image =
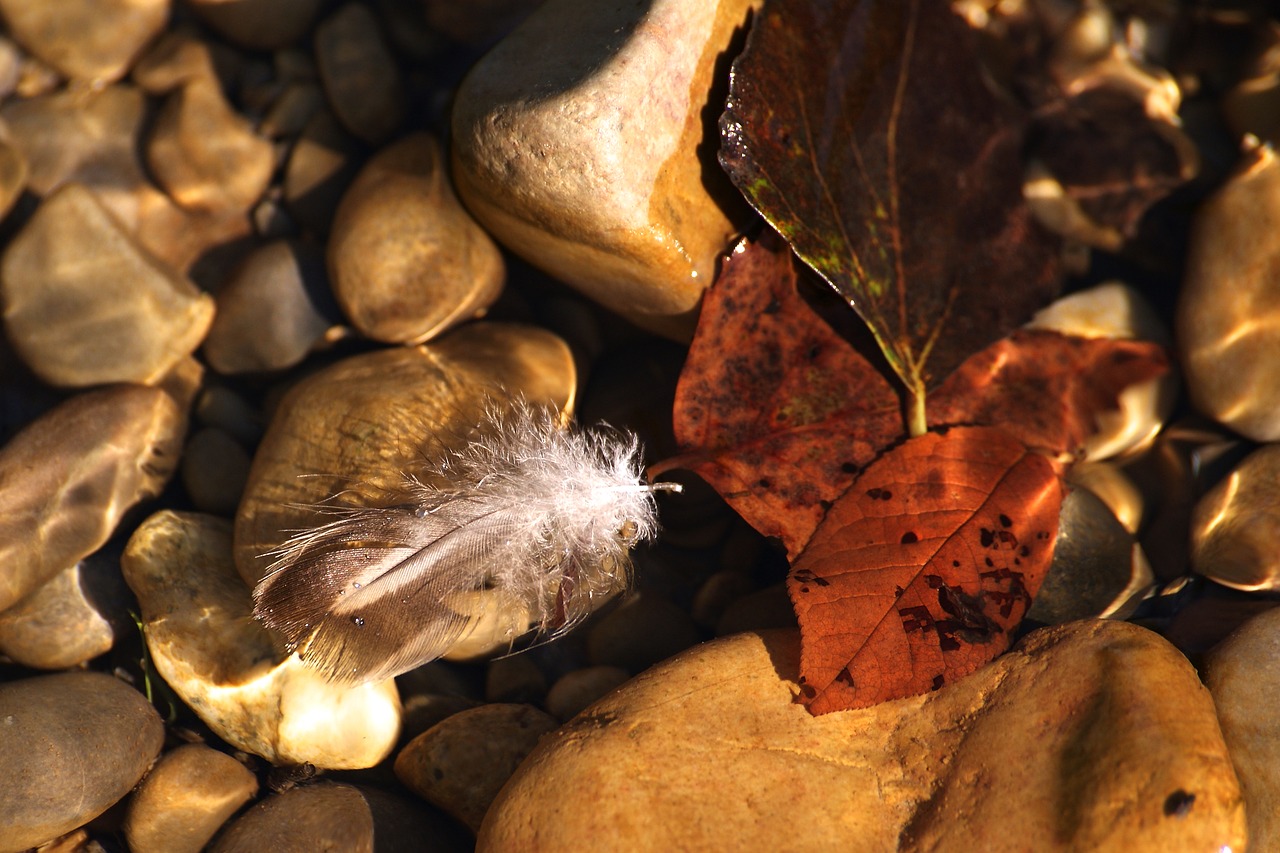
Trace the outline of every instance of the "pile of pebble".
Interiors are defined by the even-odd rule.
[[[670,402],[701,294],[751,213],[710,161],[725,63],[760,1],[376,0],[0,0],[0,308],[0,566],[0,849],[187,851],[358,849],[752,849],[1217,850],[1280,845],[1279,610],[1280,536],[1280,397],[1275,392],[1280,165],[1266,142],[1280,132],[1280,29],[1241,10],[1116,21],[1101,4],[1027,3],[1057,37],[1051,60],[1079,75],[1119,80],[1201,158],[1200,175],[1165,213],[1170,233],[1128,247],[1063,201],[1037,196],[1046,224],[1116,257],[1132,282],[1088,274],[1032,324],[1079,334],[1158,340],[1177,352],[1176,373],[1127,391],[1074,468],[1053,568],[1022,644],[990,666],[932,694],[814,718],[795,702],[799,647],[781,556],[691,475],[682,496],[662,498],[662,541],[636,554],[638,588],[565,637],[505,656],[527,622],[478,596],[471,633],[444,659],[382,684],[335,686],[305,666],[251,616],[250,591],[289,532],[315,522],[314,505],[346,489],[377,499],[432,446],[466,433],[468,418],[496,387],[637,430],[655,459],[672,453]],[[1180,240],[1194,211],[1187,259],[1150,248]],[[1175,73],[1132,60],[1138,42]]]

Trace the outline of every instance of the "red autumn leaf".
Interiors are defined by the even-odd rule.
[[[789,249],[774,236],[755,243],[740,243],[705,296],[700,321],[676,394],[673,426],[684,455],[662,466],[691,468],[704,478],[759,532],[780,538],[793,558],[803,549],[832,501],[844,493],[864,466],[902,437],[901,404],[884,376],[797,294],[797,273]],[[1160,375],[1167,365],[1159,346],[1140,342],[1074,338],[1050,332],[1022,330],[970,358],[929,398],[928,411],[934,425],[997,425],[1033,449],[1070,454],[1084,443],[1099,412],[1116,406],[1115,398],[1127,385]]]
[[[742,193],[865,320],[907,393],[905,410],[913,435],[924,431],[924,397],[971,353],[1002,337],[1055,295],[1060,284],[1057,241],[1034,222],[1022,194],[1022,150],[1027,117],[987,87],[980,62],[979,35],[942,0],[906,0],[890,3],[873,0],[766,0],[732,69],[728,103],[721,121],[721,163]]]
[[[1063,490],[1055,465],[1000,429],[988,427],[962,427],[909,439],[874,462],[826,516],[807,549],[794,564],[787,586],[802,629],[802,700],[814,714],[861,707],[937,689],[984,664],[1008,648],[1012,631],[1025,613],[1051,562]]]
[[[739,246],[704,299],[702,317],[677,391],[674,427],[686,455],[666,463],[698,470],[756,529],[782,538],[795,564],[789,586],[800,618],[807,703],[814,713],[860,706],[936,688],[1002,653],[1049,566],[1062,496],[1057,459],[1066,459],[1084,443],[1099,412],[1116,405],[1116,396],[1130,384],[1160,375],[1167,367],[1160,347],[1140,342],[1074,338],[1047,331],[1020,330],[968,359],[927,401],[930,420],[946,431],[904,440],[896,396],[879,371],[797,294],[797,271],[785,246],[771,237]]]
[[[1117,397],[1128,386],[1162,376],[1168,369],[1167,355],[1159,345],[1139,341],[1067,336],[1047,330],[1020,329],[967,360],[927,401],[930,425],[982,424],[999,426],[1030,448],[1050,453],[1071,454],[1079,450],[1093,432],[1098,414],[1118,407]]]
[[[772,231],[755,244],[744,240],[725,261],[715,285],[705,294],[699,326],[677,389],[674,410],[675,435],[686,455],[654,467],[651,473],[677,466],[695,470],[762,534],[779,538],[793,556],[800,551],[833,500],[851,484],[855,476],[901,429],[900,400],[887,380],[808,306],[797,291],[797,268],[791,249]]]

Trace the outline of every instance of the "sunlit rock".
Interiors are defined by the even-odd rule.
[[[1280,165],[1272,148],[1259,145],[1244,153],[1238,169],[1215,194],[1202,204],[1193,225],[1185,276],[1177,307],[1176,331],[1189,397],[1198,410],[1257,442],[1280,440],[1280,291],[1275,286],[1275,270],[1280,261],[1280,244],[1272,238],[1280,226]]]
[[[278,764],[312,764],[320,768],[351,769],[374,766],[393,749],[399,731],[400,707],[394,681],[348,687],[334,684],[284,650],[266,628],[252,618],[251,592],[234,570],[230,522],[211,516],[163,511],[152,515],[132,536],[123,555],[124,576],[138,598],[146,643],[157,672],[222,740]]]
[[[139,502],[159,494],[176,467],[185,425],[183,415],[171,397],[159,389],[136,386],[117,386],[77,395],[32,422],[0,449],[0,566],[0,611],[10,608],[76,562],[98,550],[111,537],[124,514]]]
[[[679,337],[691,334],[695,305],[715,274],[717,261],[741,223],[742,203],[716,165],[700,156],[718,148],[718,131],[705,120],[713,86],[722,69],[719,61],[758,0],[659,0],[653,3],[612,5],[583,0],[551,0],[476,64],[458,90],[453,116],[453,173],[460,197],[479,221],[506,247],[641,326]]]
[[[86,186],[68,183],[47,199],[9,244],[0,263],[0,298],[3,304],[5,330],[10,343],[32,370],[49,384],[76,387],[116,382],[155,383],[198,347],[213,322],[214,300],[139,244]]]
[[[432,137],[420,132],[401,139],[380,151],[365,165],[344,196],[336,212],[327,249],[328,265],[336,298],[355,328],[370,338],[390,343],[420,343],[457,324],[484,312],[500,293],[506,276],[500,250],[459,204],[451,188],[441,149]]]
[[[1274,590],[1280,587],[1280,550],[1275,546],[1280,536],[1280,446],[1268,445],[1253,452],[1224,479],[1203,495],[1197,503],[1191,518],[1190,564],[1196,572],[1227,586],[1247,590]]]
[[[227,820],[257,793],[258,783],[254,775],[245,765],[226,754],[203,744],[184,744],[163,755],[131,798],[123,828],[131,853],[199,853]]]
[[[587,843],[606,850],[763,849],[1058,851],[1106,849],[1241,849],[1246,838],[1241,794],[1208,693],[1183,655],[1156,634],[1123,622],[1090,621],[1043,629],[995,662],[933,694],[813,718],[796,700],[799,650],[795,632],[743,634],[702,645],[633,679],[542,740],[493,802],[479,834],[477,850],[575,849]]]

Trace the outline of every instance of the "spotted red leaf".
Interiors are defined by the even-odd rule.
[[[901,431],[900,402],[889,382],[846,340],[838,334],[799,296],[797,266],[788,245],[771,233],[756,243],[743,241],[723,265],[719,278],[704,298],[699,326],[678,386],[674,409],[675,435],[687,454],[665,465],[681,464],[702,476],[762,534],[778,537],[792,555],[799,552],[831,503],[885,444]]]
[[[834,505],[793,567],[787,586],[799,618],[802,635],[802,700],[814,714],[856,708],[937,689],[974,670],[1003,652],[1050,565],[1064,490],[1054,464],[1004,431],[988,427],[962,427],[909,439],[873,463]]]

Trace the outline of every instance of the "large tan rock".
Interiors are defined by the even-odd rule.
[[[933,694],[813,718],[797,701],[798,634],[784,631],[737,635],[705,644],[640,675],[544,739],[497,797],[478,836],[480,851],[627,850],[1066,851],[1071,850],[1241,850],[1245,837],[1242,797],[1208,694],[1186,659],[1158,635],[1126,623],[1087,621],[1043,629],[991,665]]]
[[[587,0],[550,0],[479,62],[459,88],[453,115],[453,169],[459,195],[478,220],[504,244],[533,263],[644,327],[679,337],[691,334],[693,311],[733,233],[742,202],[713,161],[698,156],[718,149],[718,132],[707,111],[720,57],[759,0],[662,0],[608,4]]]

